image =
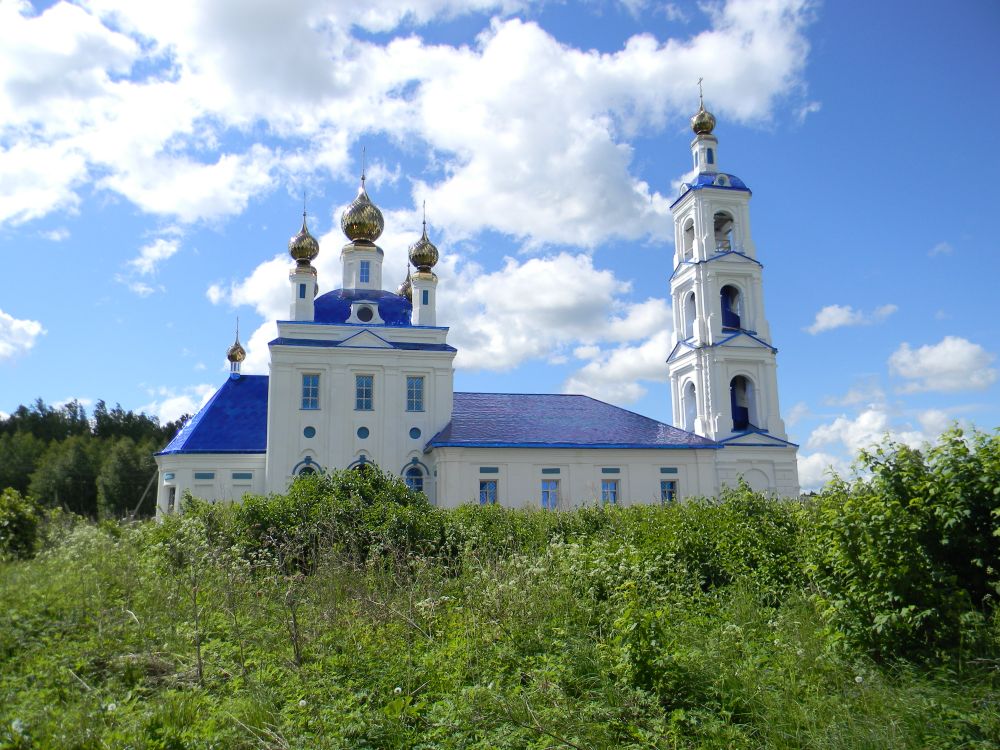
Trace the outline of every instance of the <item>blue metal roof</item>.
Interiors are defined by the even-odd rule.
[[[349,342],[357,333],[347,339],[336,341],[316,339],[305,339],[285,337],[279,337],[269,342],[269,346],[276,345],[314,347],[335,347],[344,346],[348,348],[352,346]],[[443,351],[456,352],[455,348],[447,344],[435,344],[408,342],[392,342],[380,337],[376,337],[395,349],[421,351]]]
[[[679,448],[720,448],[718,444],[711,440],[618,407],[580,395],[473,393],[455,393],[452,421],[428,442],[427,449],[449,446],[460,447],[501,447],[674,449]]]
[[[693,181],[683,184],[681,195],[671,204],[670,208],[677,204],[689,191],[710,188],[724,190],[734,190],[746,192],[751,192],[747,185],[738,177],[729,173],[707,172],[701,172],[695,176]],[[724,176],[729,184],[725,185],[716,184],[716,181],[720,175]]]
[[[237,378],[230,378],[159,454],[216,453],[266,453],[267,428],[268,376],[245,375]]]
[[[377,305],[379,314],[386,326],[411,326],[412,303],[406,298],[384,290],[366,289],[338,289],[323,294],[316,298],[314,306],[314,321],[320,323],[336,324],[346,322],[351,314],[351,305],[355,302],[367,301]]]

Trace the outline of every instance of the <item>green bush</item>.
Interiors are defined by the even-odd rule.
[[[852,641],[879,656],[929,655],[956,648],[964,639],[975,638],[995,607],[1000,563],[1000,436],[975,432],[968,438],[955,428],[942,436],[939,443],[922,451],[890,442],[860,455],[861,475],[850,482],[834,481],[815,501],[811,569],[821,592],[817,598],[830,621]]]
[[[39,541],[39,512],[32,500],[24,497],[16,490],[7,487],[0,494],[0,558],[30,558],[36,553]]]

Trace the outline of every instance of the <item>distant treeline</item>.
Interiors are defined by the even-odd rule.
[[[38,399],[32,406],[20,406],[8,418],[0,420],[0,490],[8,487],[32,496],[39,505],[58,507],[92,518],[119,518],[137,510],[140,515],[151,515],[155,509],[154,492],[143,494],[155,472],[154,452],[162,448],[176,433],[188,417],[162,425],[156,417],[125,410],[118,404],[109,409],[105,401],[98,401],[90,418],[77,400],[58,407],[50,406]]]

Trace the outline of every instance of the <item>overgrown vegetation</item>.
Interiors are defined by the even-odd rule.
[[[36,541],[4,552],[33,558],[0,567],[0,748],[147,748],[994,748],[1000,740],[1000,626],[996,607],[1000,521],[1000,436],[952,434],[924,452],[889,444],[862,456],[860,477],[835,481],[817,497],[800,503],[763,498],[743,486],[712,502],[694,501],[671,507],[590,508],[558,513],[469,506],[444,512],[373,469],[299,479],[285,496],[246,497],[241,506],[222,506],[186,499],[185,514],[159,523],[95,524],[37,511]],[[0,518],[22,518],[25,499],[5,492]]]

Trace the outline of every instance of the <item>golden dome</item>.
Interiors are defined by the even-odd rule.
[[[237,336],[237,338],[233,345],[228,349],[227,356],[228,361],[232,363],[240,363],[246,359],[246,352],[240,343]]]
[[[410,262],[417,267],[418,271],[428,271],[437,263],[439,256],[438,248],[429,240],[427,233],[426,222],[424,220],[422,236],[417,242],[410,246],[408,253]]]
[[[397,289],[397,295],[403,297],[412,302],[412,286],[409,271],[406,277]]]
[[[352,241],[363,240],[373,242],[380,236],[384,227],[384,221],[381,211],[370,200],[365,189],[364,178],[363,176],[357,196],[344,212],[341,218],[341,228],[345,235]]]
[[[696,135],[711,135],[716,124],[716,119],[713,114],[705,109],[703,103],[701,103],[698,111],[691,119],[691,125],[692,129]]]
[[[311,261],[318,255],[319,249],[318,241],[314,238],[308,230],[306,220],[306,213],[303,211],[303,219],[302,226],[298,234],[291,238],[288,244],[289,252],[298,265],[303,266],[310,265]]]

